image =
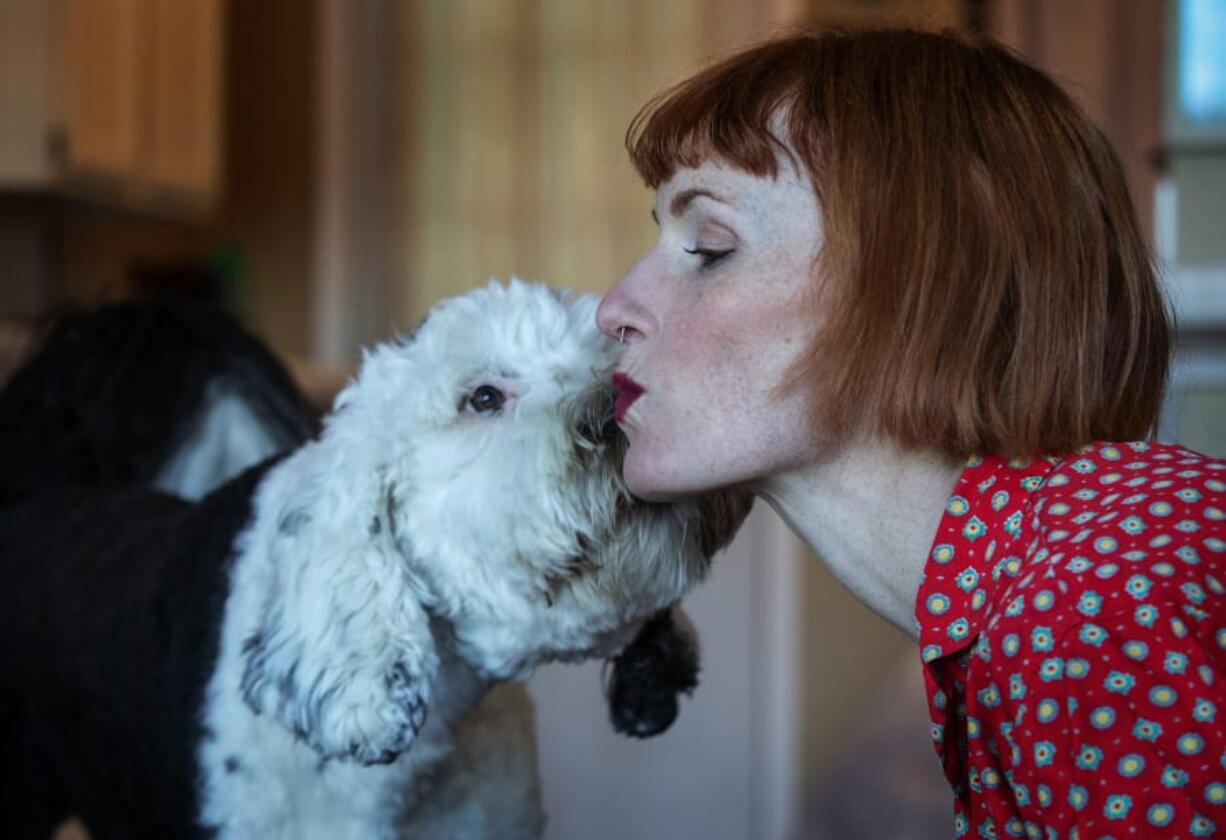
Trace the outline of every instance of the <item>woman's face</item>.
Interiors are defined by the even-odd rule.
[[[602,331],[617,339],[624,329],[625,352],[616,379],[619,422],[630,442],[623,473],[631,491],[644,498],[666,498],[733,484],[754,483],[803,464],[816,450],[808,392],[803,386],[778,395],[773,391],[811,342],[818,324],[803,300],[814,280],[815,262],[822,240],[820,211],[810,180],[783,161],[777,178],[761,178],[714,163],[679,171],[657,191],[654,213],[660,238],[607,293],[596,315]]]

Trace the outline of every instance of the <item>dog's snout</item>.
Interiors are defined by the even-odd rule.
[[[619,441],[622,434],[614,419],[615,394],[611,386],[601,386],[588,393],[579,403],[574,424],[575,435],[581,441],[594,447],[604,447]]]

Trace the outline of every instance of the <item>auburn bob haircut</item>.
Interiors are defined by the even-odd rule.
[[[627,147],[639,173],[654,190],[678,169],[714,159],[764,178],[791,164],[808,171],[823,214],[824,240],[808,305],[821,308],[823,328],[795,371],[795,380],[818,394],[815,420],[828,434],[884,434],[905,447],[935,447],[956,456],[976,453],[1015,456],[1066,452],[1095,440],[1138,441],[1152,431],[1160,405],[1170,353],[1170,330],[1165,305],[1118,161],[1102,133],[1053,81],[994,43],[912,31],[799,34],[766,42],[721,60],[649,102],[628,128]]]

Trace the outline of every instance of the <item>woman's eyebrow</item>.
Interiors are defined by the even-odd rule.
[[[691,188],[680,192],[674,197],[670,203],[670,213],[674,216],[680,216],[694,199],[698,197],[705,197],[717,202],[727,204],[727,200],[705,189],[699,188]]]

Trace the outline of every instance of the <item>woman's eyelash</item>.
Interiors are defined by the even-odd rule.
[[[697,247],[692,249],[688,248],[683,249],[685,253],[701,257],[700,267],[704,269],[709,268],[713,266],[731,254],[734,253],[735,249],[726,249],[720,250],[716,249],[698,248]]]

